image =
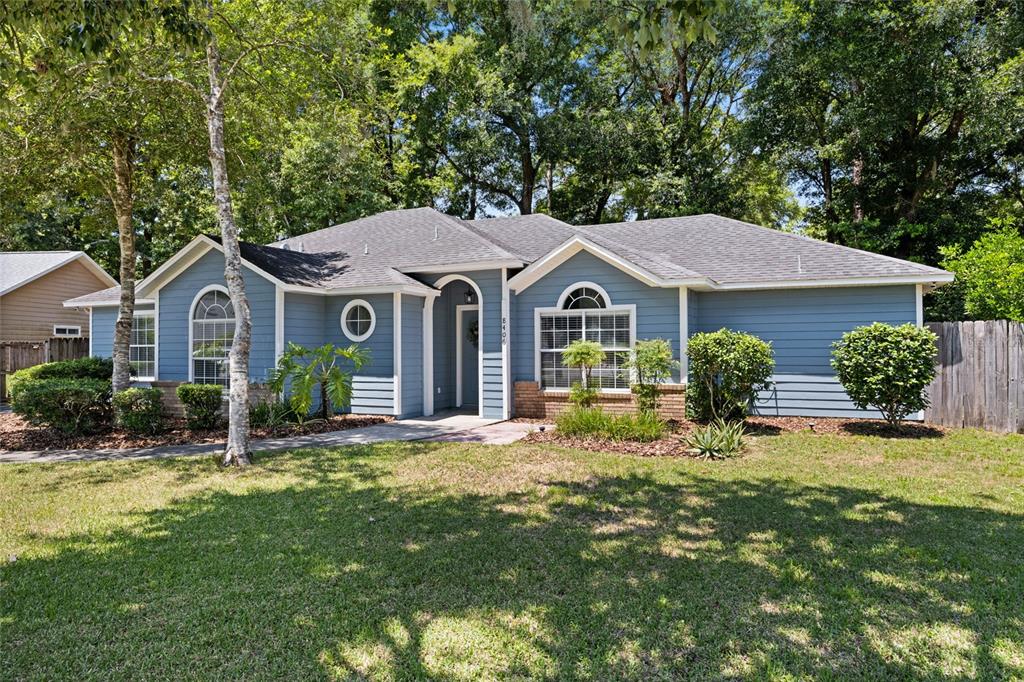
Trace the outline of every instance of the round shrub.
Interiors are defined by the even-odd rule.
[[[750,334],[725,329],[710,333],[699,333],[690,338],[688,347],[689,375],[686,405],[690,418],[703,421],[719,418],[727,420],[743,420],[756,393],[768,387],[774,368],[773,352],[770,344]]]
[[[867,326],[858,327],[833,344],[832,365],[840,382],[855,405],[862,409],[873,407],[880,411],[890,425],[896,426],[908,415],[929,406],[925,390],[935,377],[936,337],[930,330],[909,323],[898,326],[878,323]]]
[[[124,390],[114,395],[112,399],[115,421],[118,426],[129,432],[139,434],[157,434],[163,429],[163,409],[160,390],[155,388],[142,388],[132,387]]]
[[[97,433],[108,429],[111,421],[110,381],[92,378],[69,379],[65,378],[34,379],[19,385],[18,389],[11,397],[12,409],[33,425],[50,427],[67,434],[82,435]]]
[[[33,381],[47,379],[87,379],[110,380],[113,372],[113,361],[108,358],[87,357],[78,359],[46,363],[16,371],[9,377],[8,388],[12,396],[23,386]]]
[[[176,393],[184,408],[188,428],[194,430],[208,430],[216,428],[221,420],[221,410],[223,399],[223,390],[221,386],[216,384],[182,384],[177,387]]]

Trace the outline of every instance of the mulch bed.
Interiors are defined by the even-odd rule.
[[[809,432],[822,435],[845,436],[875,436],[889,438],[940,438],[946,429],[938,426],[907,422],[897,429],[880,420],[860,419],[791,417],[749,417],[746,422],[746,432],[753,437],[776,436],[784,433]],[[642,456],[695,456],[681,440],[698,425],[690,421],[670,421],[668,431],[661,439],[648,443],[625,441],[616,441],[600,438],[577,438],[560,435],[553,427],[532,432],[525,437],[526,442],[554,444],[589,451],[618,453]],[[515,419],[528,423],[544,424],[551,421],[531,419]]]
[[[189,431],[182,419],[169,419],[163,432],[157,435],[137,435],[118,430],[89,436],[69,436],[53,429],[34,427],[28,424],[18,415],[11,413],[0,413],[0,451],[63,449],[117,449],[205,443],[215,443],[226,442],[227,428],[208,431]],[[300,426],[291,424],[272,429],[251,429],[252,439],[276,438],[339,431],[391,421],[391,416],[338,415],[329,420],[312,420]]]

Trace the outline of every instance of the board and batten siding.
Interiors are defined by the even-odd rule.
[[[855,327],[880,322],[896,325],[916,322],[916,291],[914,285],[719,292],[692,292],[689,301],[690,333],[711,332],[724,328],[750,333],[772,343],[776,363],[772,389],[759,394],[754,410],[757,414],[786,416],[876,417],[877,411],[857,409],[838,382],[830,365],[832,343]]]
[[[0,297],[0,341],[27,341],[40,342],[52,337],[54,325],[80,326],[82,336],[90,337],[89,315],[85,308],[64,308],[63,301],[105,289],[109,286],[76,259]]]
[[[224,279],[224,257],[219,251],[211,250],[159,290],[159,332],[158,336],[159,356],[159,379],[167,381],[188,381],[191,350],[188,346],[191,307],[197,293],[209,285],[227,286]],[[276,287],[273,283],[248,268],[244,268],[244,279],[252,316],[252,338],[249,368],[251,382],[265,383],[276,362],[275,352]]]
[[[610,305],[625,305],[632,304],[636,306],[636,340],[660,338],[671,342],[674,358],[679,359],[680,347],[679,292],[678,288],[661,288],[651,287],[588,252],[580,252],[573,256],[522,292],[513,295],[511,343],[513,381],[535,381],[535,354],[534,309],[557,307],[559,297],[566,288],[578,282],[588,281],[600,285],[610,295]],[[692,306],[688,317],[693,317]]]
[[[117,306],[94,307],[92,313],[92,321],[93,329],[90,341],[91,355],[95,357],[110,358],[113,353],[113,340],[118,310]],[[135,307],[135,314],[148,313],[153,313],[154,308],[153,304],[143,304],[137,303]]]
[[[374,294],[362,296],[324,296],[323,342],[346,348],[354,343],[343,333],[341,325],[341,314],[346,304],[355,299],[362,299],[373,309],[375,324],[372,335],[357,345],[369,352],[369,359],[359,372],[353,376],[353,396],[350,411],[356,414],[394,415],[394,346],[393,341],[394,321],[393,294]]]
[[[434,287],[436,282],[450,274],[456,274],[473,281],[480,290],[483,300],[478,302],[480,306],[481,341],[483,345],[483,383],[480,393],[484,418],[503,419],[504,396],[502,371],[501,328],[502,274],[499,269],[428,275],[425,280]],[[454,380],[454,346],[455,305],[465,303],[463,296],[468,284],[461,281],[454,281],[443,288],[442,293],[434,303],[434,388],[435,412],[455,404]]]

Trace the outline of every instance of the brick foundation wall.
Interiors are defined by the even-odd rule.
[[[526,418],[551,419],[571,405],[568,391],[542,391],[536,381],[516,381],[513,386],[514,396],[514,416]],[[660,387],[661,396],[659,414],[663,419],[681,420],[685,418],[685,384],[665,384]],[[608,413],[614,414],[635,413],[636,409],[635,397],[630,393],[601,393],[597,404]]]
[[[179,385],[188,382],[172,381],[152,381],[149,385],[162,391],[161,399],[164,407],[164,411],[167,416],[184,418],[184,409],[177,395],[176,390]],[[251,384],[249,388],[249,400],[250,404],[271,398],[272,394],[266,386],[261,384]],[[228,402],[226,392],[222,404],[222,413],[226,419]]]

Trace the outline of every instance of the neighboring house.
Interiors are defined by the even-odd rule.
[[[761,395],[756,408],[760,413],[835,416],[872,414],[855,410],[829,366],[830,346],[844,332],[873,321],[922,324],[922,293],[953,278],[949,272],[711,215],[576,227],[542,215],[465,221],[422,208],[387,212],[265,246],[242,244],[246,286],[252,309],[253,335],[250,370],[254,383],[265,379],[289,341],[306,346],[358,343],[371,351],[372,359],[355,378],[352,411],[412,417],[454,407],[472,407],[488,418],[549,413],[563,404],[574,375],[560,361],[561,350],[576,337],[598,340],[609,353],[607,364],[594,372],[610,405],[629,400],[628,378],[618,368],[618,354],[642,338],[667,338],[683,365],[673,382],[684,382],[686,340],[695,333],[727,327],[752,333],[773,343],[776,360],[775,387]],[[223,254],[219,241],[201,235],[139,284],[137,322],[140,333],[132,355],[148,363],[141,376],[168,383],[191,381],[227,384],[226,358],[233,331],[233,313],[223,278]],[[110,355],[118,293],[113,289],[67,302],[93,311],[93,354]]]
[[[90,333],[90,321],[88,311],[64,307],[63,302],[69,298],[88,294],[114,286],[117,282],[86,254],[79,251],[50,251],[46,252],[0,252],[0,341],[18,341],[41,342],[54,337],[88,337]]]

